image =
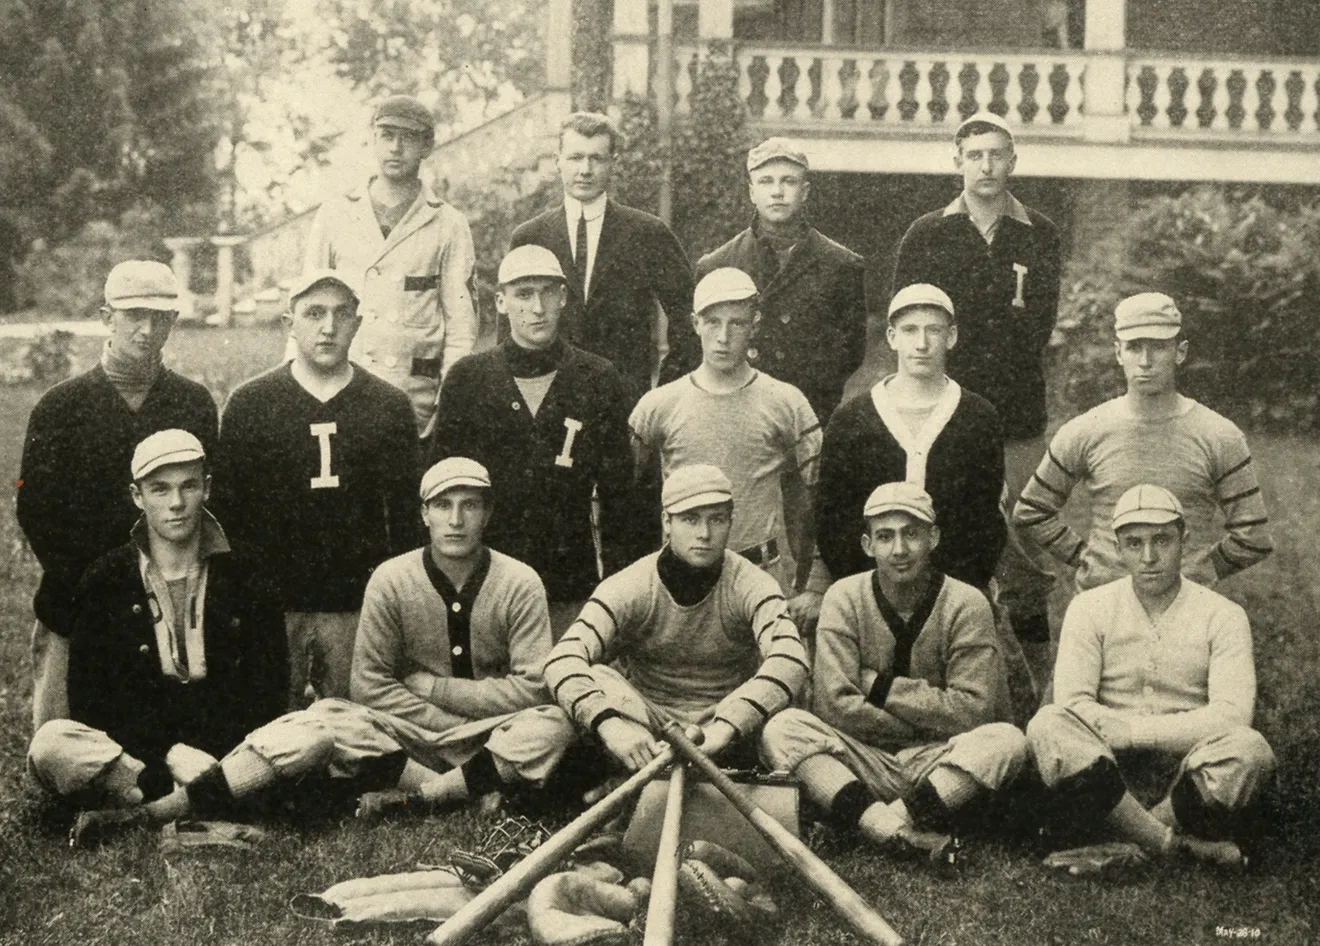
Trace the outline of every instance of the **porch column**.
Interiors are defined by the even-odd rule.
[[[162,240],[171,253],[171,268],[174,273],[180,289],[179,304],[179,318],[184,321],[191,321],[195,316],[195,300],[190,286],[193,249],[204,241],[199,237],[169,237]]]
[[[734,15],[733,0],[700,0],[698,7],[698,35],[703,45],[710,40],[732,40]]]
[[[233,318],[234,292],[235,287],[234,272],[234,247],[244,242],[246,238],[240,235],[219,235],[211,237],[211,243],[217,247],[217,278],[216,301],[218,321],[223,326],[231,326]]]
[[[649,62],[649,20],[647,0],[614,0],[613,40],[613,98],[618,101],[630,93],[640,98],[645,98],[648,92]]]
[[[572,29],[573,25],[572,0],[549,0],[546,6],[547,31],[546,36],[546,86],[548,90],[565,91],[571,89],[572,73]]]
[[[1084,136],[1088,141],[1123,142],[1130,139],[1131,123],[1125,112],[1126,44],[1126,0],[1086,0],[1084,46],[1088,54],[1084,92]]]

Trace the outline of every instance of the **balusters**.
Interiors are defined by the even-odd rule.
[[[823,119],[830,121],[842,118],[842,106],[844,95],[842,74],[850,61],[827,58],[821,60],[821,92],[820,113]]]

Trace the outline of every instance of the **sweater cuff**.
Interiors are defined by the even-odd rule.
[[[883,708],[888,698],[889,693],[895,678],[888,673],[877,676],[867,696],[868,702],[877,707]]]
[[[1130,727],[1131,748],[1148,750],[1159,748],[1160,738],[1158,719],[1151,717],[1127,719]]]
[[[728,722],[736,729],[740,737],[745,737],[750,733],[754,731],[766,721],[756,709],[746,701],[738,698],[727,698],[716,709],[714,718]]]
[[[611,708],[607,708],[598,713],[588,724],[588,728],[594,733],[598,734],[600,725],[605,721],[611,718],[627,719],[619,710]]]

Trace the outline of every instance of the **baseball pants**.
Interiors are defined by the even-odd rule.
[[[33,734],[37,733],[48,720],[67,718],[69,714],[67,695],[68,639],[48,628],[38,619],[33,626],[30,642],[33,687],[32,706]]]
[[[351,664],[360,612],[349,612],[288,612],[285,616],[285,628],[288,644],[290,675],[290,708],[299,708],[307,704],[306,691],[310,685],[317,697],[347,699],[349,695]]]
[[[761,735],[761,758],[770,769],[793,771],[807,758],[823,754],[838,759],[882,802],[904,797],[938,765],[949,765],[965,773],[985,789],[994,792],[1015,778],[1027,759],[1027,741],[1020,730],[1008,723],[988,723],[944,741],[903,748],[894,752],[871,746],[837,729],[805,710],[789,708],[770,718]]]
[[[27,757],[27,771],[43,788],[62,798],[78,798],[89,806],[98,806],[112,801],[97,787],[97,781],[122,755],[131,767],[141,770],[142,764],[126,754],[122,746],[104,732],[68,718],[56,718],[45,723],[36,731],[29,746]]]
[[[1043,782],[1050,788],[1106,759],[1116,764],[1129,785],[1151,781],[1152,774],[1157,778],[1156,797],[1140,799],[1149,804],[1186,776],[1203,799],[1231,812],[1247,807],[1276,766],[1273,751],[1261,734],[1247,726],[1233,727],[1203,740],[1182,758],[1148,751],[1116,753],[1078,716],[1060,705],[1044,706],[1027,727],[1027,738]]]

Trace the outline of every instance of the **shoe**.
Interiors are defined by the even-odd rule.
[[[1129,842],[1108,842],[1056,851],[1044,858],[1043,863],[1047,868],[1065,871],[1072,876],[1096,876],[1111,877],[1141,868],[1149,862],[1149,856],[1136,844]]]
[[[361,821],[374,822],[397,816],[423,816],[429,813],[431,809],[430,803],[418,793],[407,793],[397,789],[388,789],[380,791],[367,792],[359,796],[355,817]]]
[[[1173,842],[1175,851],[1179,854],[1209,866],[1233,872],[1244,872],[1248,865],[1248,860],[1234,841],[1207,841],[1187,835],[1176,835]]]
[[[95,846],[115,835],[124,833],[135,828],[148,826],[151,822],[146,810],[141,807],[124,809],[110,809],[83,811],[79,813],[69,832],[69,846],[76,848],[83,848]]]
[[[950,873],[962,866],[963,854],[961,841],[953,835],[924,829],[909,824],[902,827],[893,835],[884,835],[861,826],[862,834],[874,844],[890,851],[927,860],[930,865],[942,873]]]

